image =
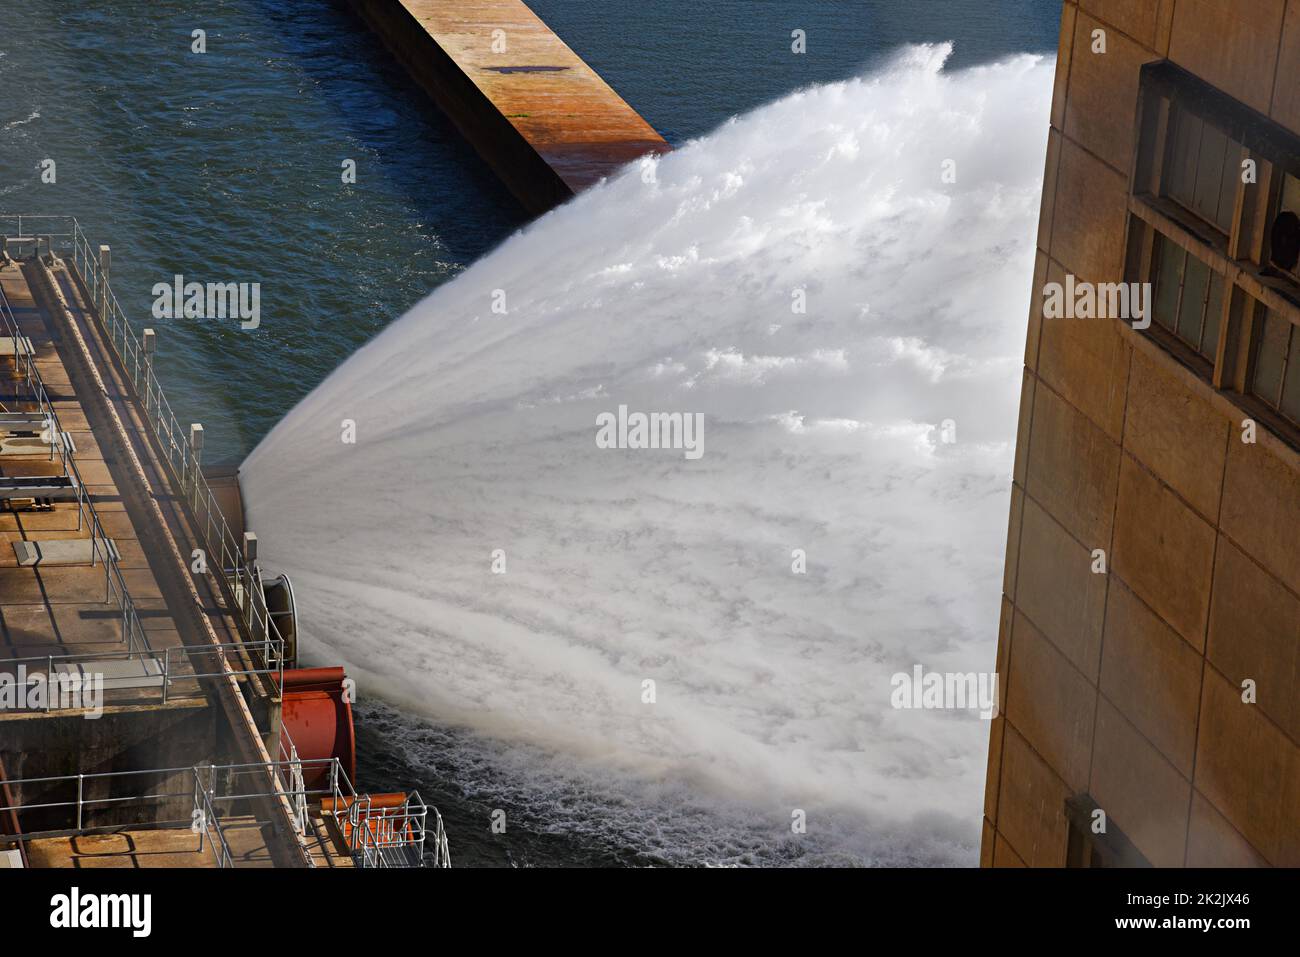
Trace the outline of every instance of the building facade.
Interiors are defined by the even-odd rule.
[[[984,866],[1300,866],[1300,324],[1300,0],[1066,0],[1063,11],[1019,422],[998,650],[1003,707],[991,730],[981,861]]]

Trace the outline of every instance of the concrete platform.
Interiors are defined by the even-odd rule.
[[[41,655],[91,654],[123,650],[117,605],[107,603],[103,567],[88,564],[89,530],[82,521],[80,529],[75,501],[56,501],[46,510],[0,507],[0,660]],[[154,606],[142,621],[152,647],[162,648],[184,644],[174,618],[167,612],[160,588],[141,543],[142,515],[126,507],[113,464],[105,460],[104,448],[92,437],[88,415],[76,393],[57,345],[60,335],[51,318],[38,306],[23,269],[13,262],[0,269],[0,283],[36,356],[36,366],[48,388],[65,397],[52,401],[63,426],[75,434],[77,464],[107,533],[116,540],[123,568],[136,579],[135,599],[151,599]],[[58,457],[51,458],[48,444],[22,452],[16,450],[0,458],[0,476],[58,476],[62,470]],[[12,391],[0,386],[0,403],[11,418],[36,414],[35,405],[15,399]],[[14,358],[0,356],[0,368],[12,371]],[[32,563],[28,554],[36,543],[42,560]],[[68,557],[88,559],[68,564]]]
[[[670,151],[667,142],[521,0],[350,0],[353,7],[376,32],[529,211],[539,215],[645,154]]]
[[[200,764],[267,764],[279,719],[280,689],[275,676],[262,673],[255,654],[237,648],[243,634],[233,600],[216,574],[194,575],[189,556],[201,533],[161,439],[154,434],[130,374],[112,345],[71,257],[0,261],[10,355],[0,354],[0,675],[7,691],[0,701],[0,779],[9,813],[0,823],[0,851],[14,848],[4,835],[31,834],[25,844],[32,866],[80,867],[213,866],[218,863],[187,828],[169,826],[186,818],[152,801],[131,808],[117,799],[155,774],[173,778]],[[224,822],[236,866],[299,866],[331,858],[332,849],[296,837],[289,802],[269,782],[231,809],[257,818]],[[37,677],[50,689],[48,677],[93,676],[104,695],[97,701],[27,695]],[[117,559],[89,564],[92,525],[100,543],[111,542]],[[38,440],[52,408],[57,447]],[[82,781],[97,823],[82,824]],[[44,494],[68,484],[64,497]],[[28,382],[31,361],[40,382]],[[84,683],[59,681],[60,691]]]
[[[105,554],[116,560],[119,556],[115,543],[110,539],[101,539],[98,543],[88,538],[73,539],[21,540],[11,542],[19,566],[54,565],[90,565],[102,559]]]
[[[158,868],[162,867],[215,868],[217,864],[210,839],[205,840],[200,848],[200,836],[185,828],[125,829],[107,834],[86,834],[31,840],[26,843],[29,866],[33,868]],[[223,832],[236,866],[273,866],[261,825],[250,817],[223,822]]]
[[[107,833],[71,835],[25,841],[29,867],[93,869],[112,868],[214,868],[218,866],[210,836],[200,845],[200,837],[186,827],[167,828],[124,828]],[[267,827],[252,817],[223,818],[221,827],[235,867],[275,867],[266,837]],[[318,813],[309,817],[307,844],[313,861],[318,868],[353,868],[351,856],[338,850]]]

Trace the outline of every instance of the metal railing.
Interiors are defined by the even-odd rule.
[[[373,805],[373,798],[367,794],[348,807],[346,821],[354,857],[359,866],[372,868],[421,867],[427,839],[426,822],[430,810],[435,818],[432,848],[434,867],[450,867],[450,855],[442,819],[437,809],[428,807],[417,791],[412,791],[398,807],[381,807]]]
[[[14,384],[14,402],[36,406],[36,414],[45,424],[41,440],[49,440],[51,460],[57,455],[64,476],[71,479],[77,507],[78,530],[89,525],[91,548],[91,566],[101,562],[105,570],[105,603],[116,601],[121,613],[121,638],[129,651],[148,650],[148,643],[133,600],[128,592],[119,562],[84,483],[74,457],[69,450],[65,432],[37,368],[33,349],[28,349],[6,294],[0,285],[0,326],[6,336],[12,337],[15,348],[15,367],[26,386],[26,395],[19,397],[18,380]],[[19,362],[19,352],[26,357],[26,362]]]
[[[360,867],[423,866],[426,815],[431,810],[435,818],[434,867],[450,866],[441,817],[413,792],[400,807],[375,808],[369,796],[357,796],[338,759],[298,759],[293,744],[294,761],[180,767],[15,779],[7,782],[11,794],[72,792],[62,799],[26,801],[0,806],[0,814],[46,812],[45,823],[62,825],[0,836],[0,840],[37,840],[99,830],[189,828],[198,838],[196,852],[209,851],[217,867],[237,867],[227,830],[236,818],[267,824],[252,811],[258,802],[286,798],[302,810],[301,824],[305,832],[308,806],[332,799],[332,812],[353,862]],[[132,779],[144,781],[144,793],[124,794]],[[306,788],[303,777],[324,778],[324,786]],[[111,812],[159,807],[153,814]],[[149,776],[162,779],[160,784],[150,784]],[[189,817],[175,815],[187,808]]]
[[[434,817],[431,867],[450,868],[450,854],[443,821],[437,809],[427,806],[416,791],[410,792],[399,806],[378,806],[371,795],[357,795],[338,760],[332,759],[329,771],[329,787],[333,800],[330,809],[357,866],[374,868],[423,867],[428,834],[427,819],[430,811]]]
[[[214,495],[156,377],[151,356],[146,353],[116,297],[92,247],[75,216],[0,214],[0,233],[11,223],[18,233],[5,241],[33,242],[42,238],[52,254],[56,248],[71,255],[74,267],[88,291],[104,333],[137,396],[178,493],[188,505],[209,566],[216,565],[242,637],[251,645],[282,637],[269,612],[254,563],[247,561]]]
[[[151,356],[147,355],[118,302],[81,228],[74,219],[71,228],[73,263],[90,291],[99,311],[102,329],[136,392],[164,458],[195,520],[197,534],[206,550],[208,565],[216,564],[226,578],[237,613],[235,617],[246,642],[256,644],[271,639],[280,640],[278,629],[271,617],[257,577],[255,564],[246,560],[187,439],[156,378]]]
[[[7,257],[11,244],[20,247],[31,245],[35,254],[39,255],[42,242],[46,245],[47,251],[52,251],[54,240],[59,240],[61,244],[70,244],[75,237],[77,220],[73,217],[57,214],[0,214],[0,252]],[[14,224],[12,233],[6,224]]]
[[[274,647],[275,641],[268,639],[261,648],[243,643],[230,643],[170,646],[162,649],[145,649],[116,652],[82,653],[0,659],[0,674],[17,673],[20,668],[26,668],[22,680],[29,683],[38,675],[43,675],[47,688],[44,711],[85,708],[83,703],[58,703],[54,692],[56,688],[69,690],[68,700],[84,700],[84,694],[77,695],[90,682],[95,682],[96,672],[86,666],[115,661],[150,661],[155,663],[156,671],[143,670],[139,677],[145,682],[157,679],[162,703],[191,696],[174,692],[172,688],[178,682],[197,682],[207,679],[246,675],[263,675],[274,676],[281,694],[283,690],[283,649]],[[236,654],[251,650],[260,651],[262,660],[277,663],[268,667],[232,667],[226,653]],[[201,672],[195,662],[207,656],[216,657],[221,670]],[[143,683],[133,687],[103,689],[104,693],[147,690],[152,684]],[[56,672],[56,666],[83,666],[82,673]],[[202,690],[196,687],[193,697],[204,697]],[[188,671],[179,667],[181,662],[188,663]],[[98,676],[101,682],[106,680],[102,672]]]
[[[136,827],[154,829],[188,828],[198,837],[197,852],[205,849],[205,838],[210,842],[215,863],[220,867],[232,866],[233,860],[215,808],[210,778],[206,787],[200,773],[206,765],[15,779],[8,780],[9,793],[23,794],[28,790],[47,792],[75,788],[75,794],[63,800],[21,801],[0,808],[0,813],[31,815],[35,812],[67,812],[67,816],[58,818],[57,823],[72,825],[1,835],[0,840],[34,840],[72,835],[100,830]],[[88,816],[108,817],[115,809],[127,807],[137,810],[152,807],[163,807],[151,816],[138,813],[126,814],[131,820],[89,825]],[[130,781],[150,777],[169,778],[160,789],[131,794],[111,794],[131,786]],[[107,784],[109,796],[87,796],[87,784],[93,788],[101,782]],[[189,816],[167,817],[186,808],[188,799]],[[53,815],[46,815],[50,823],[55,823]]]
[[[280,739],[279,743],[281,766],[288,775],[287,781],[281,774],[281,780],[285,785],[285,791],[294,795],[292,811],[295,827],[299,834],[305,834],[307,829],[307,814],[308,808],[306,798],[305,777],[302,761],[287,728],[282,721],[280,728]]]
[[[209,851],[218,867],[237,866],[226,830],[237,819],[266,824],[253,811],[258,802],[286,798],[301,812],[295,824],[306,832],[308,808],[332,800],[329,808],[353,863],[359,867],[450,867],[450,855],[443,821],[436,808],[427,807],[417,792],[410,792],[399,806],[381,807],[368,795],[356,795],[339,759],[299,759],[290,741],[291,761],[194,766],[15,779],[8,780],[9,793],[20,795],[16,803],[0,806],[0,814],[46,812],[44,823],[60,825],[0,836],[0,840],[36,840],[108,829],[189,829],[198,837],[197,852]],[[56,794],[61,789],[71,792],[64,799],[22,800],[30,791]],[[124,794],[134,779],[143,781],[144,793]],[[309,788],[303,783],[306,778],[325,780],[323,785]],[[433,815],[432,832],[426,825],[429,813]],[[426,849],[433,855],[431,863],[424,860]],[[137,812],[151,807],[158,809],[149,814]],[[112,813],[130,808],[138,813]]]
[[[199,851],[203,850],[203,838],[207,835],[215,864],[219,868],[234,868],[234,860],[229,844],[221,824],[221,818],[214,806],[213,797],[213,775],[209,775],[208,787],[204,786],[200,773],[200,767],[194,767],[194,811],[191,818],[191,830],[199,830]]]

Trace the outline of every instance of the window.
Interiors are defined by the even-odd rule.
[[[1259,417],[1278,435],[1300,450],[1300,231],[1300,137],[1167,61],[1142,67],[1139,132],[1131,193],[1125,280],[1151,283],[1151,324],[1143,333],[1220,393],[1232,395],[1245,414]]]
[[[1065,814],[1069,828],[1066,861],[1066,867],[1151,867],[1150,863],[1123,832],[1102,811],[1088,794],[1084,793],[1069,797],[1065,803]]]
[[[1153,272],[1154,290],[1154,319],[1212,363],[1216,356],[1223,305],[1224,285],[1223,276],[1181,247],[1165,238],[1158,237],[1156,241]]]
[[[1168,139],[1168,154],[1161,177],[1162,194],[1174,200],[1225,234],[1231,233],[1240,168],[1242,146],[1211,123],[1175,104],[1171,109]]]
[[[1266,310],[1264,314],[1263,328],[1257,343],[1253,377],[1251,385],[1252,393],[1295,423],[1300,424],[1300,335],[1295,326],[1272,310]]]

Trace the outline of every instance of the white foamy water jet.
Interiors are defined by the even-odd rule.
[[[562,827],[648,845],[669,861],[975,863],[989,723],[973,712],[893,710],[890,677],[901,670],[992,671],[1022,357],[1052,76],[1051,61],[1029,56],[951,74],[941,71],[948,46],[910,48],[878,75],[802,91],[732,122],[661,160],[633,168],[536,222],[394,322],[293,410],[249,457],[242,473],[250,525],[261,537],[264,564],[290,572],[298,591],[308,656],[346,663],[362,691],[472,735],[503,789],[568,808]],[[597,448],[597,416],[622,404],[634,411],[704,413],[703,452]],[[807,812],[807,835],[790,834],[794,808]],[[807,552],[807,574],[792,574],[792,550]],[[356,421],[356,445],[340,441],[344,419]],[[492,550],[505,551],[506,574],[492,574]],[[657,703],[642,703],[644,680],[656,682]],[[795,289],[806,291],[807,313],[792,311]],[[505,291],[506,315],[491,311],[496,290]],[[944,443],[941,423],[952,419],[957,441]]]

